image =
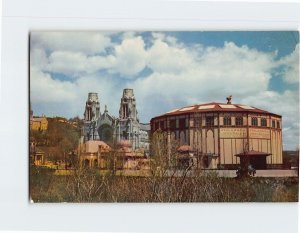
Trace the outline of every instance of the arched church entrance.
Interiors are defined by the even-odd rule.
[[[112,143],[113,137],[113,129],[110,125],[106,124],[104,124],[100,126],[98,130],[99,136],[100,136],[100,140],[105,142],[109,144]]]

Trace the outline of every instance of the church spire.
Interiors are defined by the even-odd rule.
[[[86,102],[85,110],[84,115],[84,120],[87,121],[92,121],[98,119],[100,115],[100,105],[97,93],[88,93],[88,98]]]
[[[132,89],[127,88],[123,90],[123,94],[121,100],[119,114],[119,118],[121,119],[125,119],[130,118],[138,121],[138,117],[136,107],[136,100]]]

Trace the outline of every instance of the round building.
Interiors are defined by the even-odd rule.
[[[211,169],[235,169],[239,166],[241,158],[245,155],[249,156],[251,165],[256,169],[277,168],[282,164],[282,118],[280,115],[250,106],[242,104],[235,104],[231,103],[231,97],[227,97],[227,103],[218,103],[214,102],[175,109],[164,114],[151,119],[151,133],[160,130],[166,134],[169,144],[174,139],[180,146],[187,145],[193,150],[194,155],[201,167]]]

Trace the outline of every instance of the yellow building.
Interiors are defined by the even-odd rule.
[[[30,156],[30,160],[31,164],[38,166],[40,166],[44,165],[45,159],[45,155],[44,151],[43,151],[38,148],[37,149],[36,143],[33,138],[30,138],[29,149]]]
[[[48,119],[47,121],[46,117],[33,117],[31,120],[31,130],[38,131],[46,131],[48,128]]]
[[[236,169],[240,164],[240,160],[243,155],[251,157],[249,162],[257,169],[265,169],[279,166],[283,163],[282,152],[282,123],[281,116],[273,113],[250,106],[239,104],[231,104],[231,97],[227,103],[210,103],[184,107],[170,111],[164,114],[151,119],[151,134],[160,129],[166,136],[168,141],[175,139],[180,146],[187,145],[193,150],[194,154],[197,158],[201,158],[201,167],[213,169],[221,168]]]

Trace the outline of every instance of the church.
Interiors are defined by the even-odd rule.
[[[123,92],[120,102],[119,117],[113,116],[109,113],[106,104],[103,112],[101,114],[99,97],[97,93],[89,93],[88,98],[86,102],[84,116],[84,125],[82,131],[82,142],[91,141],[102,141],[111,146],[115,146],[122,141],[128,141],[131,145],[133,150],[139,149],[143,148],[146,153],[149,149],[149,139],[150,125],[141,123],[139,121],[137,107],[133,89],[125,88]]]

